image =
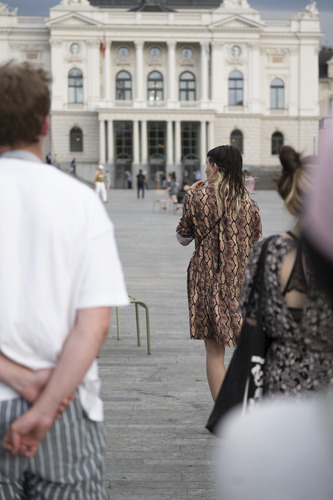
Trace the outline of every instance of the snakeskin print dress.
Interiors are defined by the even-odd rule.
[[[256,202],[250,199],[243,202],[238,214],[234,211],[229,215],[225,214],[219,217],[214,185],[210,185],[201,189],[193,189],[185,196],[183,214],[176,231],[178,241],[183,245],[187,245],[195,239],[195,249],[187,271],[187,288],[191,339],[212,339],[225,346],[234,347],[238,338],[242,321],[241,315],[238,311],[239,299],[248,257],[253,244],[261,237],[261,221],[259,209]]]

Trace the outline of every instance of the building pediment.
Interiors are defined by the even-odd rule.
[[[63,27],[65,28],[69,26],[72,27],[98,27],[102,25],[101,23],[91,18],[76,12],[70,12],[55,18],[54,18],[47,22],[47,26],[51,28],[59,28]]]
[[[216,30],[222,29],[225,30],[245,30],[243,29],[249,30],[254,29],[252,30],[264,29],[264,23],[258,22],[241,15],[234,14],[227,17],[225,17],[211,24],[210,27],[211,29]]]

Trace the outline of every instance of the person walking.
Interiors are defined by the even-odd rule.
[[[103,206],[91,189],[57,169],[43,163],[42,147],[49,128],[50,77],[44,70],[26,63],[20,64],[10,62],[0,66],[0,205],[0,298],[0,441],[0,497],[9,500],[24,498],[28,500],[65,498],[104,499],[103,472],[105,437],[102,402],[99,396],[99,381],[96,357],[108,332],[111,306],[128,305],[128,298],[114,236],[113,226]],[[37,377],[29,390],[17,387],[17,380],[24,370]],[[111,263],[106,268],[101,262]],[[74,391],[77,398],[71,400]]]
[[[168,198],[167,199],[164,206],[163,205],[162,209],[167,210],[171,201],[175,206],[177,203],[177,199],[178,185],[175,172],[173,172],[168,174],[166,186],[166,190]]]
[[[206,165],[207,187],[202,179],[194,183],[185,197],[182,217],[176,231],[178,240],[183,246],[195,241],[195,249],[188,268],[187,282],[190,330],[191,339],[204,339],[206,351],[206,365],[208,382],[213,400],[216,400],[225,375],[224,357],[226,346],[234,348],[240,332],[242,318],[238,310],[240,293],[247,261],[252,247],[257,240],[261,238],[261,219],[257,203],[249,198],[242,170],[242,157],[239,151],[231,146],[220,146],[208,151]]]
[[[105,183],[104,173],[104,169],[103,165],[100,164],[95,174],[95,180],[94,178],[95,184],[95,191],[97,195],[101,198],[104,203],[107,203],[108,199],[107,197],[107,193]]]
[[[136,176],[137,178],[137,197],[139,200],[140,196],[140,190],[141,192],[141,197],[144,198],[144,191],[146,183],[146,179],[144,173],[143,175],[142,169],[140,169],[138,175]]]

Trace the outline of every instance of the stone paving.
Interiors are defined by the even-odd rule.
[[[186,271],[194,246],[183,247],[176,242],[175,231],[180,215],[161,210],[158,202],[153,213],[154,200],[164,198],[166,192],[148,190],[144,199],[138,200],[134,190],[109,190],[109,202],[106,209],[114,223],[117,241],[129,293],[149,304],[152,354],[147,356],[144,310],[140,311],[142,347],[138,347],[136,341],[135,309],[133,305],[120,309],[121,340],[117,340],[115,312],[110,323],[110,332],[99,359],[107,432],[107,445],[105,481],[108,500],[173,500],[196,499],[213,500],[218,498],[215,491],[215,439],[204,427],[212,407],[212,403],[205,375],[205,355],[203,342],[189,340],[186,288]],[[293,220],[284,209],[281,201],[275,191],[259,191],[253,195],[261,209],[264,237],[293,227]],[[233,352],[230,348],[227,352],[227,362]],[[112,265],[111,261],[101,265]]]

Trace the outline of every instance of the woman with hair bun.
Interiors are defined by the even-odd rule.
[[[305,195],[309,191],[314,171],[315,157],[304,158],[291,147],[285,145],[280,152],[280,161],[282,165],[282,171],[277,183],[278,191],[290,213],[298,217],[296,224],[292,230],[274,237],[269,241],[265,255],[263,288],[261,312],[263,325],[270,342],[266,356],[264,382],[264,392],[268,395],[286,395],[296,397],[317,391],[333,383],[333,301],[326,293],[315,286],[315,275],[306,246],[301,236],[301,223],[299,218],[302,214]],[[248,310],[248,317],[244,320],[254,324],[257,313],[259,290],[255,290],[251,303],[249,303],[251,289],[264,239],[254,246],[249,260],[240,302],[241,309],[245,315]]]
[[[247,261],[252,247],[261,236],[261,220],[259,210],[255,201],[251,200],[245,185],[245,180],[242,170],[242,156],[238,149],[231,146],[219,146],[208,152],[206,162],[207,187],[204,181],[198,181],[193,184],[184,199],[183,215],[177,227],[177,239],[184,246],[195,240],[195,249],[189,265],[187,283],[191,338],[204,340],[206,351],[206,363],[208,383],[214,402],[217,397],[225,375],[224,357],[225,353],[225,346],[235,347],[241,328],[242,318],[238,311],[240,293]]]

